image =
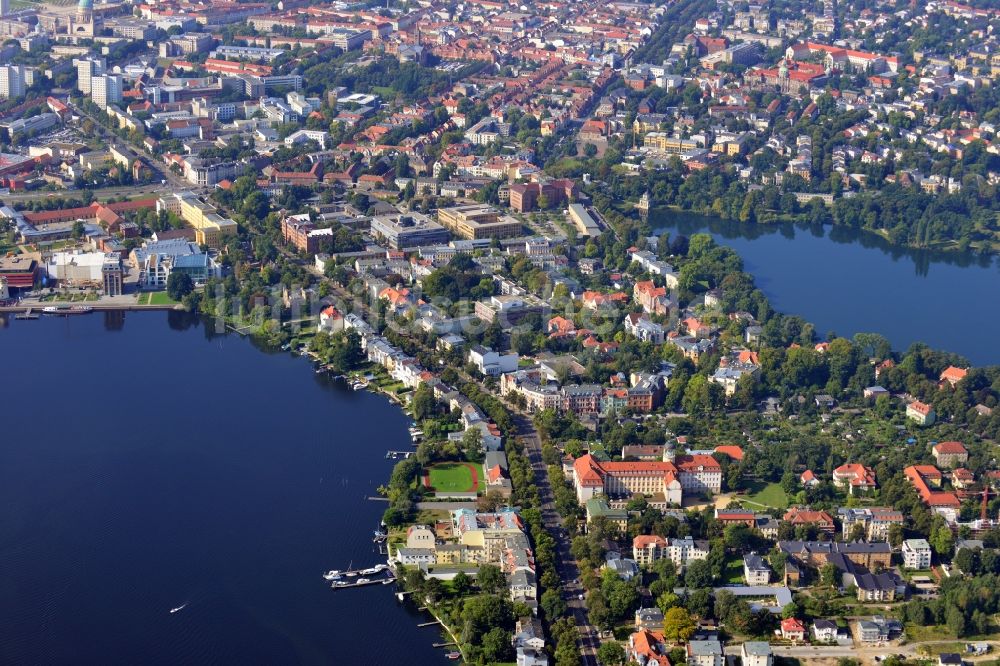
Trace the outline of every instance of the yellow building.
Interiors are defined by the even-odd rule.
[[[643,141],[644,146],[660,151],[673,154],[678,154],[683,153],[697,149],[701,147],[697,141],[671,136],[664,132],[649,132],[644,136]]]
[[[456,235],[464,239],[471,240],[497,238],[501,239],[522,236],[522,224],[514,218],[509,216],[501,216],[499,211],[487,205],[476,204],[451,207],[438,210],[438,222]]]
[[[218,214],[214,206],[200,200],[191,193],[183,193],[165,197],[160,200],[162,207],[169,211],[177,214],[195,230],[196,242],[202,245],[214,248],[220,247],[225,238],[237,234],[237,223]]]

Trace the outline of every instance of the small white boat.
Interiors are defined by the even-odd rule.
[[[42,310],[43,314],[56,315],[68,315],[83,314],[91,312],[94,309],[90,306],[74,305],[72,306],[51,306],[43,307]]]
[[[336,581],[332,583],[331,587],[333,588],[337,588],[349,586],[352,584],[346,581]]]
[[[342,578],[342,573],[338,570],[331,570],[323,575],[323,578],[327,580],[337,580]]]
[[[175,614],[179,612],[184,609],[187,605],[186,603],[181,606],[170,609],[170,614]]]
[[[371,582],[370,579],[366,578],[359,578],[357,582],[358,585],[365,584]]]

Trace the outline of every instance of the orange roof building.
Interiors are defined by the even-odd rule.
[[[874,470],[869,467],[856,463],[849,463],[840,466],[833,471],[833,482],[836,487],[848,489],[849,494],[854,494],[855,491],[866,491],[876,488],[876,480]]]
[[[940,373],[939,380],[942,384],[946,382],[953,387],[960,381],[965,378],[968,373],[968,369],[959,368],[954,366],[950,366]]]
[[[630,635],[628,646],[627,655],[630,661],[648,666],[672,666],[667,655],[668,647],[665,642],[663,633],[644,629]]]
[[[795,526],[799,526],[816,525],[819,530],[832,534],[835,532],[835,525],[832,517],[827,512],[820,510],[812,510],[800,507],[792,507],[783,515],[783,520]]]
[[[643,494],[652,504],[664,507],[669,504],[680,505],[685,492],[695,493],[709,491],[715,493],[721,492],[721,466],[713,457],[702,454],[676,456],[673,460],[628,462],[602,462],[587,454],[577,459],[573,466],[573,479],[579,501],[583,503],[598,495],[604,495],[612,499],[626,499],[635,494]]]
[[[957,509],[960,505],[960,501],[955,493],[935,490],[931,486],[940,487],[942,476],[941,472],[935,467],[930,465],[914,465],[904,469],[904,474],[917,491],[922,501],[933,509]]]

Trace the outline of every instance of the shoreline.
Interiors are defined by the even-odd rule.
[[[822,225],[825,230],[847,229],[858,235],[857,242],[861,243],[862,236],[883,242],[888,250],[945,255],[949,258],[968,257],[984,257],[991,258],[1000,257],[1000,250],[991,249],[984,254],[979,248],[962,250],[957,247],[959,241],[949,239],[932,246],[919,246],[907,243],[895,243],[890,240],[888,233],[884,230],[875,230],[863,227],[853,227],[829,222]],[[652,228],[662,228],[662,225],[654,225],[651,220],[657,212],[668,213],[679,216],[698,216],[712,222],[736,225],[753,229],[767,230],[786,225],[798,226],[811,224],[806,219],[785,219],[785,214],[779,214],[774,219],[758,220],[751,222],[744,222],[723,216],[710,209],[706,210],[685,209],[675,204],[651,206],[648,214],[641,213],[634,203],[626,202],[631,204],[630,208],[619,212],[623,214],[640,215],[639,219],[649,223]]]
[[[41,310],[45,307],[74,306],[81,306],[90,307],[92,312],[103,311],[183,311],[183,305],[141,305],[137,303],[132,305],[120,304],[104,304],[89,302],[57,301],[52,301],[34,305],[0,306],[0,313],[22,313],[30,311],[34,313],[43,314]]]

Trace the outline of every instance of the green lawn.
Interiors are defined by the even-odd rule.
[[[139,295],[137,303],[141,305],[176,305],[178,302],[170,298],[166,291],[161,291],[159,292],[147,292]]]
[[[473,492],[477,490],[482,476],[482,468],[479,464],[465,463],[439,463],[430,467],[427,473],[431,489],[438,492]]]
[[[725,563],[725,567],[723,571],[723,578],[727,584],[740,585],[744,585],[743,572],[743,563],[741,558],[728,559]]]
[[[910,623],[905,623],[905,635],[912,642],[956,640],[956,645],[960,640],[944,625],[921,626]],[[962,636],[961,643],[983,640],[997,640],[997,627],[991,623],[989,634]],[[945,651],[961,651],[959,650],[941,650]],[[954,647],[946,644],[944,647]]]
[[[767,507],[782,509],[787,508],[789,504],[789,499],[779,483],[764,484],[756,483],[750,490],[751,493],[745,499],[750,503]]]

